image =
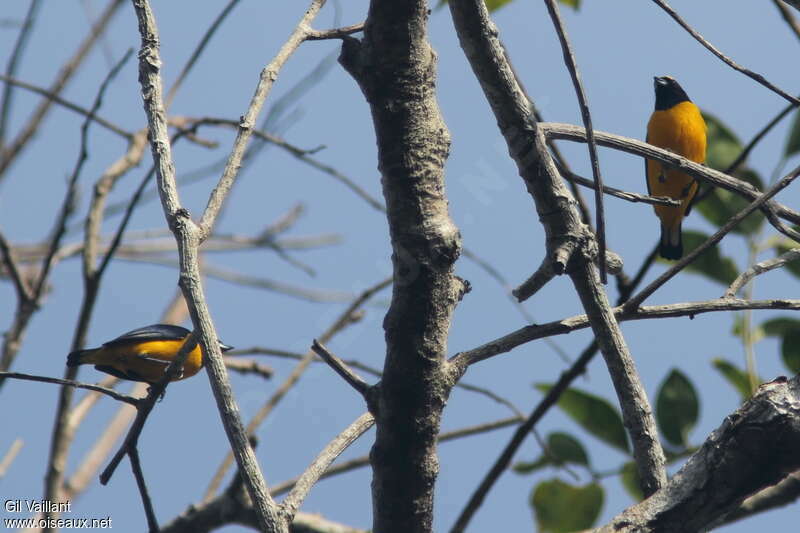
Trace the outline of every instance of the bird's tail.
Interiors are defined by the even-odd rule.
[[[78,366],[78,365],[90,362],[85,360],[87,356],[88,356],[96,352],[96,349],[88,349],[86,350],[80,350],[74,351],[68,354],[67,361],[67,366],[70,367]]]
[[[683,254],[683,250],[681,224],[677,224],[671,227],[661,224],[661,234],[659,250],[659,254],[665,259],[676,260],[681,258]]]

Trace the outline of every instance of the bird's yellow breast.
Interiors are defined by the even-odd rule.
[[[686,101],[678,104],[667,110],[655,111],[652,115],[648,124],[648,143],[664,148],[698,163],[704,162],[706,155],[706,125],[697,106],[691,102]]]

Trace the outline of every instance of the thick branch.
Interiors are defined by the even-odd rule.
[[[548,256],[556,273],[568,273],[580,298],[613,380],[622,410],[625,424],[631,435],[636,460],[645,493],[650,493],[659,488],[666,479],[663,454],[647,397],[637,375],[634,364],[592,262],[597,254],[596,246],[590,232],[583,224],[571,196],[564,186],[546,146],[546,140],[536,121],[531,119],[532,105],[521,90],[507,61],[498,37],[498,31],[489,17],[483,0],[454,0],[449,3],[461,45],[493,110],[519,172],[534,201],[546,235]]]
[[[779,482],[788,474],[800,468],[800,456],[797,452],[800,447],[800,375],[790,380],[779,378],[760,387],[756,395],[734,413],[727,417],[720,427],[712,433],[700,449],[662,489],[646,500],[626,510],[596,532],[598,533],[686,531],[704,531],[717,520],[738,507],[743,500],[752,494]]]
[[[449,216],[444,190],[443,167],[449,151],[450,139],[435,98],[436,56],[426,39],[428,4],[425,0],[372,1],[361,41],[346,39],[339,60],[360,85],[371,109],[377,140],[379,161],[393,253],[394,279],[392,302],[384,322],[387,349],[382,384],[371,394],[369,407],[376,419],[377,433],[371,456],[373,471],[373,528],[376,533],[396,532],[411,533],[431,531],[433,516],[433,489],[438,470],[436,443],[442,410],[454,381],[446,370],[446,343],[453,309],[468,287],[452,273],[461,248],[460,234]]]

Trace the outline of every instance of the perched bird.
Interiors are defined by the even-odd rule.
[[[83,364],[94,364],[96,369],[119,378],[155,384],[163,375],[172,359],[176,357],[185,340],[190,333],[188,329],[179,326],[163,324],[155,324],[133,330],[105,343],[98,348],[74,351],[68,355],[67,366],[71,367]],[[189,353],[182,368],[173,381],[180,380],[194,375],[203,367],[204,359],[199,342],[196,347]],[[220,342],[220,349],[224,352],[233,348]]]
[[[706,159],[706,124],[699,110],[676,80],[668,76],[654,77],[655,95],[655,109],[648,123],[646,140],[649,144],[666,149],[700,164]],[[645,160],[648,191],[651,196],[665,196],[681,201],[681,206],[654,206],[655,211],[661,222],[660,255],[667,259],[679,259],[683,254],[681,227],[683,218],[689,213],[692,201],[697,193],[698,185],[693,177],[654,160]]]

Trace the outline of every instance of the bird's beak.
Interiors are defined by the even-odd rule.
[[[223,353],[233,349],[233,347],[220,342],[220,344],[219,342],[221,352],[223,352]]]
[[[668,83],[667,78],[665,77],[656,76],[655,78],[654,76],[654,86],[657,87],[660,85],[665,87]]]

